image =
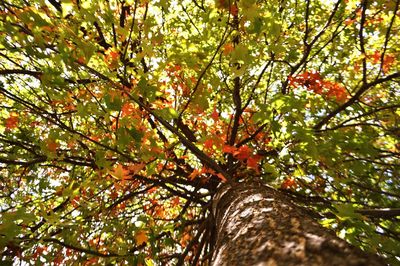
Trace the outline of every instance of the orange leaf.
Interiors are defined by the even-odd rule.
[[[124,167],[120,164],[118,164],[109,174],[115,178],[123,180],[126,179],[129,175],[129,171],[124,169]]]
[[[384,72],[388,72],[392,66],[395,60],[395,57],[391,55],[386,55],[383,62],[383,70]]]
[[[288,189],[295,188],[297,185],[296,180],[293,178],[288,178],[286,179],[282,182],[281,187],[283,189]]]
[[[188,177],[189,180],[192,180],[196,177],[202,173],[198,170],[196,169],[193,170],[193,171]]]
[[[126,117],[125,116],[133,114],[136,110],[135,106],[131,103],[126,103],[122,106],[121,111],[122,112],[121,115],[122,117]]]
[[[217,175],[221,180],[223,182],[227,182],[227,180],[223,174],[219,173]]]
[[[234,46],[230,43],[228,43],[224,45],[223,48],[223,55],[227,55],[231,53],[234,49]]]
[[[98,261],[99,259],[98,257],[94,257],[92,258],[87,260],[84,264],[85,266],[92,265],[98,265]]]
[[[47,145],[47,149],[51,152],[56,153],[58,146],[57,142],[56,141],[52,139],[49,139],[46,141]]]
[[[347,25],[347,26],[352,24],[357,20],[348,18],[344,21],[345,25]]]
[[[137,245],[139,246],[148,241],[148,236],[146,232],[147,231],[142,230],[138,230],[140,231],[136,232],[135,236],[135,240],[136,244]]]
[[[191,237],[189,233],[185,232],[182,237],[180,241],[180,244],[184,247],[188,246],[187,245],[190,241]]]
[[[105,61],[108,65],[110,67],[116,67],[118,64],[119,53],[117,51],[109,50],[106,54]]]
[[[177,197],[172,198],[171,202],[172,206],[176,206],[180,204],[180,198],[176,196]]]
[[[143,169],[146,165],[146,164],[142,162],[142,163],[133,164],[128,166],[129,171],[131,171],[131,174],[136,174]]]

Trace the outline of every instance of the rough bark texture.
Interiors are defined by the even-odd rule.
[[[254,184],[242,183],[233,186],[229,185],[222,186],[214,199],[213,211],[216,219],[216,242],[212,265],[217,266],[227,265],[231,266],[238,265],[247,265],[268,266],[283,265],[287,266],[296,265],[339,265],[366,266],[385,265],[384,261],[376,255],[366,253],[337,237],[334,233],[323,227],[308,215],[302,208],[295,205],[283,194],[268,187]]]

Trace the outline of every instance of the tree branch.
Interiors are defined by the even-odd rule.
[[[128,93],[127,96],[141,108],[145,110],[148,114],[152,115],[154,118],[178,138],[184,146],[185,146],[206,166],[212,169],[218,173],[220,173],[228,180],[232,180],[231,175],[227,172],[218,164],[212,159],[208,156],[182,134],[179,130],[175,128],[165,120],[161,117],[154,113],[153,110],[139,99],[135,98],[135,97]],[[86,65],[77,63],[86,69],[91,73],[104,80],[110,82],[110,84],[123,91],[125,91],[122,85],[113,81],[108,77],[100,73],[94,69]]]
[[[387,76],[383,78],[377,79],[370,83],[365,83],[346,103],[340,106],[336,109],[323,118],[322,120],[313,127],[314,130],[318,130],[322,128],[321,127],[329,122],[329,120],[338,114],[343,111],[357,101],[362,94],[372,87],[390,80],[400,77],[400,72],[398,72]]]
[[[388,209],[365,209],[355,210],[355,212],[369,217],[380,218],[392,218],[398,216],[400,216],[400,208],[395,208],[391,209],[387,208]]]

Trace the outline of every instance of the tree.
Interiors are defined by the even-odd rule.
[[[2,263],[23,262],[34,264],[69,265],[75,263],[86,265],[253,265],[383,265],[384,261],[399,266],[400,215],[399,194],[400,137],[399,4],[399,0],[296,1],[216,0],[153,1],[145,0],[98,1],[80,0],[1,1],[0,134],[0,248]],[[350,242],[354,247],[337,237],[333,232]]]

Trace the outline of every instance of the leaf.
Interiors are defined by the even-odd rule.
[[[300,195],[324,198],[327,204],[309,201],[302,204],[322,214],[330,212],[332,203],[346,203],[350,206],[337,206],[336,219],[324,224],[364,250],[370,250],[396,262],[400,252],[396,245],[400,227],[393,219],[354,217],[355,209],[362,203],[383,208],[397,207],[400,122],[398,69],[399,53],[399,24],[395,1],[385,0],[369,1],[363,31],[366,52],[361,51],[359,32],[363,9],[359,0],[334,1],[258,0],[214,0],[202,1],[137,0],[109,1],[76,0],[32,1],[11,0],[1,7],[0,128],[0,253],[7,258],[21,264],[133,265],[198,264],[206,261],[210,238],[201,235],[203,221],[210,221],[208,209],[225,182],[243,185],[253,182],[292,190]],[[51,238],[65,245],[42,241]],[[26,206],[24,213],[15,213],[21,206]]]
[[[144,230],[140,230],[135,233],[135,239],[136,245],[140,246],[141,245],[147,242],[148,242],[148,235],[146,231]]]
[[[258,155],[253,155],[255,156],[250,156],[247,160],[246,162],[247,166],[247,167],[257,170],[259,169],[259,165],[258,164],[262,157]]]
[[[137,145],[140,145],[141,143],[141,141],[143,137],[143,133],[135,129],[136,128],[132,128],[128,130],[129,133]]]
[[[268,179],[272,179],[273,180],[278,177],[278,173],[276,169],[273,165],[267,164],[263,166],[263,168],[265,172],[268,175],[264,178]]]
[[[240,147],[239,146],[238,150],[233,153],[233,154],[237,159],[242,160],[248,159],[252,153],[252,150],[246,145],[244,145]]]
[[[123,117],[133,115],[136,113],[134,112],[138,112],[138,111],[134,105],[135,104],[128,102],[126,102],[122,105],[121,110],[121,117]]]
[[[213,113],[212,111],[211,117],[214,121],[218,121],[219,119],[219,115],[217,111],[216,112],[216,108],[214,108]]]
[[[201,174],[201,171],[197,170],[199,169],[194,169],[190,175],[188,177],[189,180],[192,180]]]
[[[74,4],[73,4],[72,0],[63,0],[61,4],[62,12],[62,16],[65,17],[71,12],[72,12],[74,8]]]
[[[228,43],[224,45],[223,48],[223,55],[228,55],[234,51],[234,45],[233,47],[232,43]]]
[[[350,218],[356,218],[361,219],[362,217],[362,215],[354,211],[357,209],[352,205],[354,204],[335,204],[333,205],[337,211],[337,215],[340,217],[345,219]]]
[[[109,93],[105,95],[104,99],[107,106],[110,110],[116,111],[120,111],[122,106],[122,100],[120,95],[115,91],[109,91]]]
[[[143,77],[139,80],[139,81],[137,85],[140,90],[141,95],[146,98],[151,102],[153,102],[154,101],[156,97],[157,87],[154,86],[149,84],[147,80]]]
[[[58,146],[57,142],[56,141],[52,139],[48,139],[47,142],[47,147],[50,152],[55,153],[56,153]]]
[[[240,3],[239,3],[242,9],[244,15],[248,20],[252,21],[253,19],[259,15],[259,8],[258,8],[255,0],[243,0],[245,1],[240,1]]]
[[[178,118],[179,114],[178,113],[175,109],[171,108],[166,108],[166,109],[168,113],[170,118],[175,119],[173,118]]]
[[[118,165],[114,167],[112,171],[109,172],[110,175],[117,179],[122,180],[129,178],[129,171],[125,169],[123,165],[119,164]]]
[[[121,149],[125,148],[130,142],[132,138],[131,137],[129,133],[126,128],[122,127],[119,127],[117,130],[117,146]]]
[[[131,175],[132,173],[132,175],[136,174],[142,170],[146,167],[146,164],[144,163],[134,163],[136,164],[132,164],[128,166],[128,169]]]
[[[207,139],[204,143],[204,145],[203,143],[205,149],[212,149],[214,144],[214,140],[212,139]]]
[[[231,53],[232,59],[235,62],[248,62],[249,58],[249,51],[248,47],[242,44],[238,44]]]
[[[232,154],[237,151],[237,148],[229,145],[224,145],[222,150],[225,154],[226,153]]]
[[[263,22],[262,18],[258,17],[256,17],[251,24],[252,26],[253,27],[249,30],[249,34],[250,33],[260,34],[263,28]]]
[[[283,189],[292,189],[297,187],[297,183],[295,179],[293,178],[288,178],[286,179],[282,182],[281,187]]]
[[[18,127],[19,119],[19,117],[17,113],[11,113],[9,117],[5,119],[5,127],[8,129],[13,129]]]
[[[222,182],[227,182],[228,181],[224,175],[220,173],[218,173],[217,176]]]

